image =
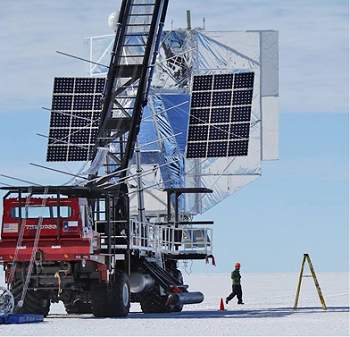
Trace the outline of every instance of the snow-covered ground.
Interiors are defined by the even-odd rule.
[[[304,278],[301,294],[300,309],[292,310],[297,280],[297,274],[272,273],[268,274],[252,273],[248,274],[242,273],[242,278],[244,306],[238,306],[235,299],[227,306],[227,310],[223,312],[217,311],[221,297],[225,298],[230,290],[229,274],[194,274],[184,277],[192,290],[201,290],[205,295],[205,301],[201,304],[186,307],[182,313],[166,314],[142,314],[138,305],[132,305],[131,312],[127,319],[97,319],[89,315],[66,315],[63,306],[59,304],[52,305],[50,314],[44,323],[20,325],[0,325],[0,332],[1,336],[30,335],[36,336],[45,335],[148,335],[152,336],[163,335],[276,335],[280,336],[289,335],[349,335],[349,289],[348,285],[349,273],[319,273],[318,277],[328,308],[327,312],[322,310],[311,278]],[[4,275],[0,273],[1,283]]]

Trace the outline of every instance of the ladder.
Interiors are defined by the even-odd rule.
[[[297,309],[298,305],[298,302],[301,288],[302,280],[303,277],[312,277],[314,281],[315,286],[317,290],[320,301],[323,309],[327,311],[327,309],[323,295],[312,264],[309,254],[304,254],[301,269],[299,276],[296,294],[294,306],[294,309]],[[305,262],[308,262],[309,267],[311,274],[312,275],[304,275],[304,270]]]
[[[19,210],[20,216],[20,230],[16,245],[15,253],[14,254],[13,261],[11,265],[9,279],[8,286],[8,288],[13,281],[14,281],[14,277],[16,272],[18,255],[23,242],[24,234],[27,219],[26,215],[23,220],[22,216],[22,208],[20,205]],[[32,192],[30,188],[28,196],[26,198],[24,209],[26,213],[30,203],[30,199],[32,195]],[[19,199],[20,201],[20,197],[19,195]]]
[[[116,163],[117,170],[121,172],[119,177],[125,177],[127,173],[127,168],[133,153],[142,117],[142,109],[147,103],[147,98],[154,67],[159,47],[169,0],[124,0],[122,3],[116,36],[112,51],[112,55],[104,91],[102,112],[96,146],[104,146],[113,142],[114,149],[113,158]],[[101,184],[105,183],[102,179]]]
[[[106,217],[107,223],[105,231],[107,245],[106,250],[110,256],[118,252],[119,245],[125,243],[120,238],[124,232],[128,236],[129,226],[129,207],[128,190],[125,178],[128,172],[129,162],[133,155],[142,118],[142,110],[147,103],[147,99],[160,43],[169,0],[123,0],[121,6],[115,39],[104,91],[101,118],[96,142],[95,157],[98,147],[109,147],[107,175],[96,183],[91,183],[92,187],[103,188],[110,187],[117,178],[120,183],[106,193]],[[111,180],[111,174],[116,173]],[[113,167],[113,172],[108,171]],[[118,240],[112,240],[114,236]]]
[[[181,288],[185,290],[189,287],[188,286],[183,284],[172,275],[159,266],[156,262],[147,261],[145,258],[143,261],[143,265],[145,268],[164,289]]]
[[[38,250],[38,248],[43,220],[43,216],[39,217],[39,218],[36,230],[34,242],[33,244],[31,258],[29,263],[25,280],[20,300],[18,301],[17,305],[19,308],[23,307],[25,298],[27,293],[30,282],[34,264],[36,254]],[[45,207],[47,203],[48,197],[48,187],[45,187],[45,189],[44,193],[45,197],[42,200],[41,207]]]

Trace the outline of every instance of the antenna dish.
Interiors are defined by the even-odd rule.
[[[108,20],[108,26],[114,31],[116,31],[117,25],[118,24],[119,12],[117,11],[115,12],[113,12],[109,15]]]

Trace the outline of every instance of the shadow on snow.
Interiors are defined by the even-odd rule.
[[[236,310],[217,311],[211,310],[184,311],[179,313],[163,313],[151,314],[135,313],[131,312],[128,317],[122,319],[196,319],[219,318],[278,318],[292,315],[305,314],[322,313],[349,312],[349,307],[345,306],[343,307],[328,307],[327,311],[322,310],[320,307],[301,307],[296,310],[290,307],[274,308],[258,309]],[[96,319],[100,320],[100,318],[95,318],[90,315],[75,315],[53,314],[48,316],[48,318],[59,318],[92,319]],[[108,320],[112,318],[104,318]]]

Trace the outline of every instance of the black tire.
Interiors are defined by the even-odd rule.
[[[22,308],[17,305],[21,298],[24,284],[21,280],[16,280],[11,286],[11,291],[14,297],[15,301],[15,308],[14,313],[18,313],[37,314],[42,315],[45,317],[48,315],[50,308],[50,300],[45,297],[43,293],[39,291],[27,290],[27,291]]]
[[[128,277],[124,272],[119,272],[115,274],[113,279],[109,285],[101,284],[94,288],[91,294],[92,302],[92,312],[95,317],[125,317],[128,315],[130,307],[130,289]]]
[[[160,296],[159,292],[155,291],[153,291],[144,295],[141,299],[140,303],[141,309],[143,313],[162,313],[171,312],[171,308],[170,307],[166,305],[167,300],[167,296]]]
[[[176,305],[172,303],[168,303],[168,296],[161,296],[159,287],[155,287],[150,293],[146,293],[141,299],[140,303],[142,312],[145,313],[164,313],[177,312],[181,312],[184,306],[181,304]],[[179,284],[183,285],[183,279],[182,274],[180,270],[176,269],[172,274],[174,278],[176,278]]]
[[[182,274],[180,270],[178,269],[176,269],[174,275],[174,277],[178,280],[179,284],[183,285],[184,283]],[[183,304],[173,305],[173,312],[181,312],[183,309]]]
[[[183,309],[183,305],[182,304],[180,305],[175,305],[172,311],[175,312],[181,312]]]
[[[92,312],[95,317],[108,317],[108,305],[107,301],[108,297],[107,290],[107,285],[105,284],[100,284],[95,286],[93,290],[91,292],[91,298]]]
[[[108,290],[109,313],[111,317],[125,317],[128,315],[130,308],[130,291],[129,280],[127,274],[123,272],[118,272],[115,276]]]
[[[92,312],[92,307],[91,303],[83,302],[78,300],[73,303],[67,304],[65,304],[65,309],[68,314],[91,314]]]

